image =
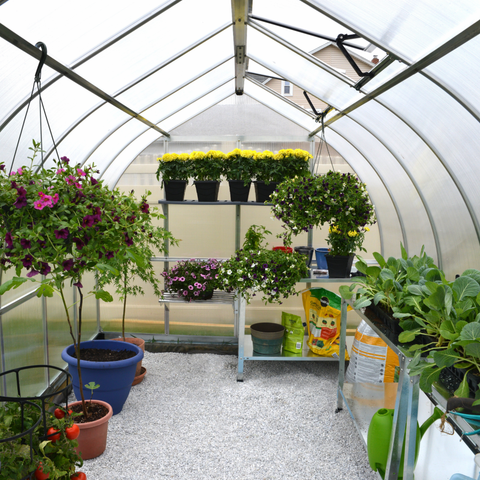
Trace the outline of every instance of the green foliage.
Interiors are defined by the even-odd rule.
[[[245,150],[235,149],[227,154],[224,160],[222,173],[227,180],[240,180],[247,184],[256,176],[255,169],[255,158],[256,152],[252,150]]]
[[[178,180],[184,180],[186,181],[193,176],[193,162],[187,153],[180,154],[172,153],[167,153],[158,159],[159,164],[156,173],[157,180],[160,180],[160,175],[163,181]]]
[[[263,293],[262,300],[266,303],[282,303],[282,298],[286,298],[291,295],[297,295],[295,288],[300,279],[308,276],[309,271],[305,261],[305,256],[297,253],[287,253],[280,250],[268,250],[264,244],[264,235],[270,233],[264,227],[254,225],[246,232],[244,248],[236,251],[234,255],[223,263],[219,273],[219,280],[225,290],[230,290],[242,295],[249,304],[251,299],[258,292]]]
[[[343,255],[353,253],[357,248],[361,249],[365,232],[369,230],[367,226],[376,223],[373,205],[370,202],[366,188],[355,176],[338,172],[330,171],[326,175],[305,176],[289,179],[282,182],[271,196],[272,211],[276,218],[282,221],[285,232],[283,236],[285,245],[289,246],[292,242],[292,237],[326,223],[330,225],[329,234],[327,241],[331,246],[331,255]]]
[[[47,429],[53,427],[60,432],[60,439],[54,442],[48,439],[44,440],[46,432],[44,431],[43,420],[32,432],[32,452],[30,448],[30,435],[22,436],[14,440],[0,443],[0,480],[12,480],[21,479],[29,473],[34,471],[41,461],[44,473],[49,473],[52,480],[68,480],[75,471],[75,467],[81,467],[84,463],[74,448],[78,446],[77,440],[69,440],[65,434],[65,428],[71,426],[74,418],[67,416],[58,420],[48,409],[45,413]],[[8,438],[19,435],[35,425],[41,416],[41,405],[39,401],[24,403],[23,423],[20,402],[5,402],[0,409],[0,438]]]
[[[192,176],[195,180],[202,181],[221,181],[221,176],[224,170],[224,160],[227,156],[223,152],[210,150],[206,153],[198,151],[195,151],[190,154],[190,159],[193,160],[192,165]]]

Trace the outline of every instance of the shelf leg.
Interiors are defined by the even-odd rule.
[[[342,298],[341,307],[341,322],[340,341],[339,356],[340,354],[339,363],[338,388],[337,391],[337,406],[336,413],[343,409],[343,397],[341,393],[343,390],[345,375],[345,362],[346,340],[347,314],[347,304],[346,300]]]
[[[392,435],[390,440],[389,455],[385,475],[385,480],[397,480],[404,441],[406,429],[409,433],[406,440],[404,465],[403,480],[413,480],[413,474],[416,443],[416,431],[418,408],[418,399],[419,395],[418,386],[418,377],[410,377],[408,374],[408,365],[410,360],[399,354],[400,374],[398,389],[393,420]]]
[[[238,333],[238,359],[237,382],[243,382],[244,374],[244,351],[245,329],[245,317],[246,303],[244,298],[241,295],[238,299],[239,310]]]

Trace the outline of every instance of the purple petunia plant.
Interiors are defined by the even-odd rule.
[[[125,261],[133,261],[141,269],[146,268],[151,258],[146,258],[141,246],[147,236],[156,234],[151,222],[155,214],[150,212],[145,195],[139,201],[132,194],[126,195],[117,190],[112,190],[94,176],[98,172],[94,166],[74,165],[66,156],[54,162],[55,166],[47,169],[34,164],[41,145],[33,140],[32,154],[29,165],[8,173],[4,164],[0,163],[0,267],[3,272],[13,268],[15,275],[0,285],[0,295],[27,282],[36,282],[38,296],[52,297],[56,292],[61,298],[77,358],[79,358],[82,329],[82,308],[85,295],[112,302],[112,296],[97,284],[92,291],[84,293],[82,283],[84,274],[88,272],[107,272],[118,275],[117,265]],[[69,305],[65,289],[72,284],[78,292],[78,305]],[[77,307],[78,315],[77,328],[74,332],[71,309]],[[87,416],[82,388],[80,388],[85,414]],[[79,366],[80,387],[83,383]]]
[[[221,288],[219,277],[220,262],[215,259],[211,258],[207,260],[197,259],[192,259],[180,261],[169,270],[163,272],[164,282],[164,289],[162,292],[162,297],[166,293],[174,294],[186,301],[204,300],[207,296],[207,299],[214,290]]]

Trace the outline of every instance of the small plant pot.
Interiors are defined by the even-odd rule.
[[[139,375],[135,376],[132,386],[138,385],[138,384],[142,382],[145,376],[147,371],[145,367],[141,367],[141,371]]]
[[[220,182],[212,181],[195,181],[194,183],[196,190],[197,194],[197,198],[199,202],[218,202],[218,197]]]
[[[163,183],[165,190],[165,197],[167,201],[183,201],[184,199],[187,184],[187,180],[171,180],[165,181]]]
[[[317,266],[317,268],[322,270],[326,270],[328,269],[327,262],[325,256],[328,254],[329,248],[316,248],[315,250],[315,254]]]
[[[281,246],[277,246],[272,248],[273,251],[280,250],[286,253],[293,253],[293,249],[290,247]]]
[[[241,202],[248,202],[248,199],[250,190],[251,182],[249,182],[246,186],[244,180],[229,180],[229,184],[230,198],[232,202],[236,201]]]
[[[125,341],[122,336],[118,338],[115,338],[111,340],[118,341],[124,341],[128,343],[133,344],[137,346],[144,352],[145,352],[145,342],[143,339],[139,338],[129,337],[125,337]],[[140,360],[137,364],[136,366],[135,377],[139,376],[141,373],[142,364],[142,360]]]
[[[279,182],[270,182],[268,185],[264,182],[258,181],[254,182],[256,202],[261,203],[270,202],[270,196],[275,190],[279,184]]]
[[[254,353],[261,355],[276,355],[280,353],[284,335],[285,327],[279,324],[265,322],[251,325],[250,327]]]
[[[113,414],[113,409],[108,403],[98,400],[92,400],[93,403],[97,403],[107,407],[108,411],[107,415],[100,419],[91,422],[83,423],[77,423],[80,429],[80,434],[77,440],[78,444],[77,451],[81,456],[83,460],[86,460],[98,457],[105,451],[107,442],[108,423]],[[80,401],[70,404],[70,406],[81,405]]]
[[[331,255],[327,254],[325,256],[327,263],[328,269],[328,273],[330,278],[349,278],[351,273],[352,266],[355,255]]]
[[[306,264],[308,268],[310,268],[313,257],[314,248],[313,247],[305,246],[296,246],[298,247],[294,247],[295,252],[296,252],[300,254],[305,255],[306,259]]]

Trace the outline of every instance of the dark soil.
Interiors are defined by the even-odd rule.
[[[75,418],[75,423],[86,423],[95,421],[100,419],[104,417],[108,414],[108,409],[103,405],[95,403],[91,403],[90,401],[86,401],[87,411],[89,415],[87,420],[83,415]],[[83,413],[82,407],[82,403],[69,407],[74,413]]]
[[[80,356],[81,360],[97,362],[119,361],[134,357],[137,354],[133,351],[129,350],[116,350],[104,349],[89,348],[85,349],[80,349]],[[71,355],[76,358],[75,352]]]

